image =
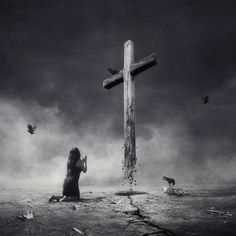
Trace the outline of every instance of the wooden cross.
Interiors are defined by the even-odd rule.
[[[135,87],[134,76],[135,76],[153,66],[157,64],[156,56],[157,55],[153,54],[135,63],[134,62],[134,45],[132,41],[129,40],[124,43],[124,68],[120,71],[109,78],[103,81],[103,88],[110,89],[115,86],[123,82],[124,82],[124,167],[125,177],[129,179],[131,185],[133,182],[133,171],[135,170],[136,158],[136,151],[135,128]]]

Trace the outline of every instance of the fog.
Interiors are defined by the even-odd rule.
[[[123,156],[123,140],[113,138],[109,133],[111,130],[110,122],[104,122],[99,125],[100,129],[95,130],[91,127],[70,127],[57,107],[45,108],[35,103],[24,103],[17,101],[2,100],[0,104],[0,110],[1,122],[0,127],[1,141],[0,145],[1,155],[1,163],[0,167],[1,173],[1,184],[16,184],[20,185],[25,184],[30,186],[45,185],[62,184],[66,173],[66,164],[69,152],[74,147],[78,147],[81,151],[82,156],[88,155],[88,172],[81,175],[81,184],[86,185],[109,185],[120,186],[122,182],[122,177],[121,164]],[[199,159],[194,159],[195,146],[187,128],[179,122],[178,124],[169,124],[158,127],[146,126],[143,129],[151,135],[137,138],[137,152],[138,160],[136,177],[138,185],[161,185],[161,176],[165,175],[175,177],[179,184],[224,183],[234,181],[234,177],[235,158],[231,158],[230,161],[225,161],[225,158],[220,156],[215,158],[209,157],[212,155],[219,144],[209,147],[208,152],[202,157],[203,161],[199,162]],[[32,135],[27,132],[27,123],[37,124],[36,134]]]

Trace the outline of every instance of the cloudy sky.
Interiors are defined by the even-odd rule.
[[[102,183],[121,183],[121,163],[123,156],[123,86],[119,85],[108,91],[102,87],[103,80],[109,77],[108,66],[120,70],[123,66],[123,43],[129,39],[135,43],[135,60],[139,60],[154,52],[159,55],[160,65],[142,73],[136,77],[136,122],[138,167],[137,178],[139,184],[158,183],[163,175],[176,177],[178,183],[231,183],[235,181],[236,153],[236,66],[236,32],[235,1],[165,0],[138,0],[134,1],[110,0],[99,1],[93,0],[50,1],[38,0],[24,1],[2,0],[0,4],[0,171],[1,181],[7,183],[16,180],[50,182],[62,182],[65,174],[65,166],[69,151],[72,147],[79,146],[83,155],[88,154],[89,172],[82,177],[82,182],[87,184]],[[26,131],[26,123],[32,123],[38,126],[36,134],[32,136]],[[210,95],[210,102],[204,106],[200,98],[205,95]]]

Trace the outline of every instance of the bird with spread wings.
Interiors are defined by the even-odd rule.
[[[27,126],[28,130],[27,130],[32,136],[34,134],[37,127],[36,125],[32,126],[31,124],[27,124]]]

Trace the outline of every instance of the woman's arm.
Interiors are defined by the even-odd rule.
[[[81,169],[85,174],[87,171],[87,156],[84,157],[84,158],[77,161],[76,166],[76,167],[81,168]]]

